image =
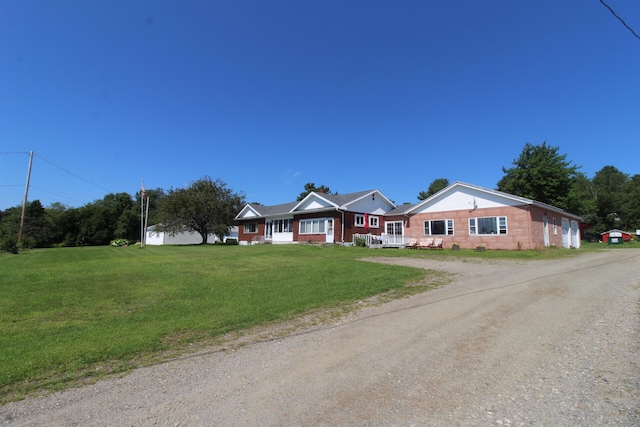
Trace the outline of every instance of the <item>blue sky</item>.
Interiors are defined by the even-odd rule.
[[[143,179],[147,188],[178,188],[205,176],[223,179],[231,189],[244,192],[248,201],[275,204],[293,201],[309,181],[341,193],[377,188],[397,203],[412,202],[436,177],[493,188],[527,142],[554,146],[589,177],[608,164],[630,175],[639,173],[640,135],[640,41],[597,0],[382,1],[242,0],[233,1],[1,0],[0,11],[0,210],[22,203],[30,149],[35,152],[29,198],[47,205],[57,201],[74,208],[104,197],[108,192],[137,192]],[[610,0],[606,1],[628,25],[640,33],[640,1]]]

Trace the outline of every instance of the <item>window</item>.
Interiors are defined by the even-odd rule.
[[[469,220],[469,234],[474,235],[489,235],[498,234],[507,235],[507,218],[503,216],[501,217],[493,217],[471,218]]]
[[[364,215],[360,214],[356,214],[355,217],[354,221],[354,225],[357,227],[363,227],[365,226]]]
[[[311,220],[300,220],[300,234],[325,234],[325,219],[313,219]]]
[[[386,225],[386,233],[389,235],[402,236],[403,234],[403,223],[402,221],[398,221],[396,222],[387,222]]]
[[[375,216],[369,216],[369,227],[372,228],[379,228],[379,217]]]
[[[247,223],[245,224],[244,225],[244,233],[257,233],[258,231],[258,224],[256,223]]]
[[[424,221],[424,235],[428,236],[431,235],[454,235],[454,223],[453,219],[448,219],[446,220],[432,220]]]
[[[553,228],[553,234],[556,235],[557,235],[557,225],[556,218],[552,218]]]
[[[280,219],[278,220],[274,220],[273,223],[273,232],[276,233],[293,232],[293,219]]]

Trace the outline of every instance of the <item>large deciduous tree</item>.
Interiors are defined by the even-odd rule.
[[[598,222],[594,225],[596,230],[605,231],[615,228],[624,229],[628,218],[624,208],[625,202],[628,198],[628,191],[631,190],[629,183],[629,175],[622,172],[613,166],[605,166],[593,176],[592,183],[595,190],[594,195],[597,213]]]
[[[505,175],[497,184],[498,190],[552,205],[567,210],[569,209],[569,193],[573,185],[579,167],[566,160],[566,154],[558,154],[559,147],[551,147],[545,141],[540,145],[534,145],[526,143],[519,157],[513,161],[514,168],[502,168]]]
[[[174,234],[184,231],[191,231],[199,233],[202,237],[202,243],[207,244],[209,234],[214,234],[221,239],[230,233],[230,229],[234,222],[234,218],[244,203],[244,197],[243,193],[237,193],[227,187],[226,183],[219,179],[214,181],[208,176],[193,182],[185,188],[170,189],[166,195],[159,202],[159,219],[158,230]]]
[[[438,178],[433,180],[429,186],[427,191],[422,191],[417,195],[418,200],[425,200],[436,193],[450,185],[449,184],[449,180],[446,178]]]

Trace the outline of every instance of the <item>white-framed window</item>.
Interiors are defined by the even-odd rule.
[[[299,223],[300,224],[299,229],[299,234],[325,234],[325,225],[326,219],[309,219],[307,220],[300,220]]]
[[[273,233],[280,233],[293,232],[293,219],[276,219],[278,220],[273,220]]]
[[[504,235],[508,234],[507,221],[507,216],[501,216],[499,217],[487,217],[469,218],[469,235]]]
[[[442,220],[428,220],[424,221],[424,236],[439,235],[454,235],[454,219],[444,219]]]
[[[244,226],[244,233],[249,234],[258,232],[258,224],[256,223],[245,223]]]
[[[358,227],[364,227],[365,225],[365,218],[363,214],[355,214],[354,223],[355,226]]]
[[[370,216],[368,217],[369,221],[369,228],[379,228],[379,217],[377,216]]]
[[[553,234],[556,235],[557,235],[557,222],[555,216],[553,219],[552,217],[553,230]]]
[[[389,235],[398,236],[402,236],[403,234],[403,222],[401,221],[395,221],[393,222],[386,222],[386,233]]]

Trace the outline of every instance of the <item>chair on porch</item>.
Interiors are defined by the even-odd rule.
[[[408,245],[405,247],[412,249],[417,249],[418,241],[416,238],[411,238]]]
[[[421,248],[419,249],[426,248],[431,248],[431,247],[433,244],[434,239],[432,238],[428,238],[426,239],[420,239],[419,244],[418,242],[417,248]]]
[[[431,249],[443,249],[443,239],[441,238],[436,238],[431,245]]]

